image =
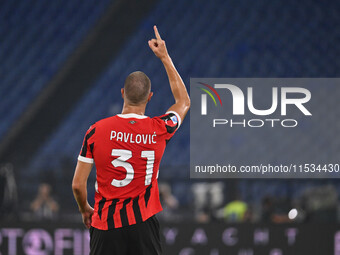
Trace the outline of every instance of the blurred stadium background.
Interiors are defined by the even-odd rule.
[[[173,100],[165,72],[160,62],[148,48],[147,41],[153,37],[152,26],[156,23],[167,44],[170,55],[187,85],[190,77],[337,77],[340,73],[340,2],[315,0],[259,1],[216,0],[212,1],[194,0],[57,0],[2,0],[0,4],[0,164],[0,254],[86,254],[86,240],[75,236],[83,228],[71,190],[71,180],[83,137],[89,126],[97,120],[121,112],[122,101],[119,90],[123,85],[126,76],[132,71],[142,70],[150,77],[155,95],[149,105],[146,114],[152,116],[164,113]],[[162,199],[165,210],[159,216],[162,222],[165,254],[243,254],[340,254],[340,237],[337,233],[340,219],[339,202],[340,180],[216,180],[207,182],[189,179],[189,119],[186,119],[178,133],[169,144],[162,162],[159,179]],[[287,231],[294,229],[301,234],[296,244],[287,242]],[[93,204],[95,175],[93,171],[89,185],[90,200]],[[63,233],[62,243],[57,244],[56,230],[68,228],[71,232]],[[42,238],[35,232],[35,238],[29,231],[38,228],[53,237]],[[339,125],[339,116],[331,116],[335,125]],[[329,148],[326,144],[319,153],[326,153]]]

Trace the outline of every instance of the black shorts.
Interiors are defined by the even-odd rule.
[[[152,216],[144,222],[133,225],[110,230],[101,230],[91,227],[90,230],[90,255],[95,255],[158,255],[162,253],[160,238],[160,234],[159,223],[156,216]]]

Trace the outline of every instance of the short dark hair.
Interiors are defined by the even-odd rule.
[[[149,93],[150,93],[151,89],[151,82],[148,76],[144,73],[140,71],[135,71],[128,75],[128,76],[125,81],[124,86],[124,93],[130,104],[137,105],[138,105],[147,101]]]

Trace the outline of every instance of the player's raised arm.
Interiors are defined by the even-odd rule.
[[[154,28],[156,39],[152,39],[148,41],[149,46],[154,53],[162,62],[166,70],[172,92],[176,103],[172,105],[167,111],[174,111],[179,114],[182,121],[187,113],[190,107],[190,99],[185,86],[181,77],[177,71],[167,51],[166,45],[164,40],[162,40],[160,35],[156,26]]]

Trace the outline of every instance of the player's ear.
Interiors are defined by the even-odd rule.
[[[122,99],[123,98],[124,100],[124,88],[121,88]]]
[[[151,99],[153,95],[153,92],[150,92],[148,98],[147,102],[148,100],[148,103]]]

